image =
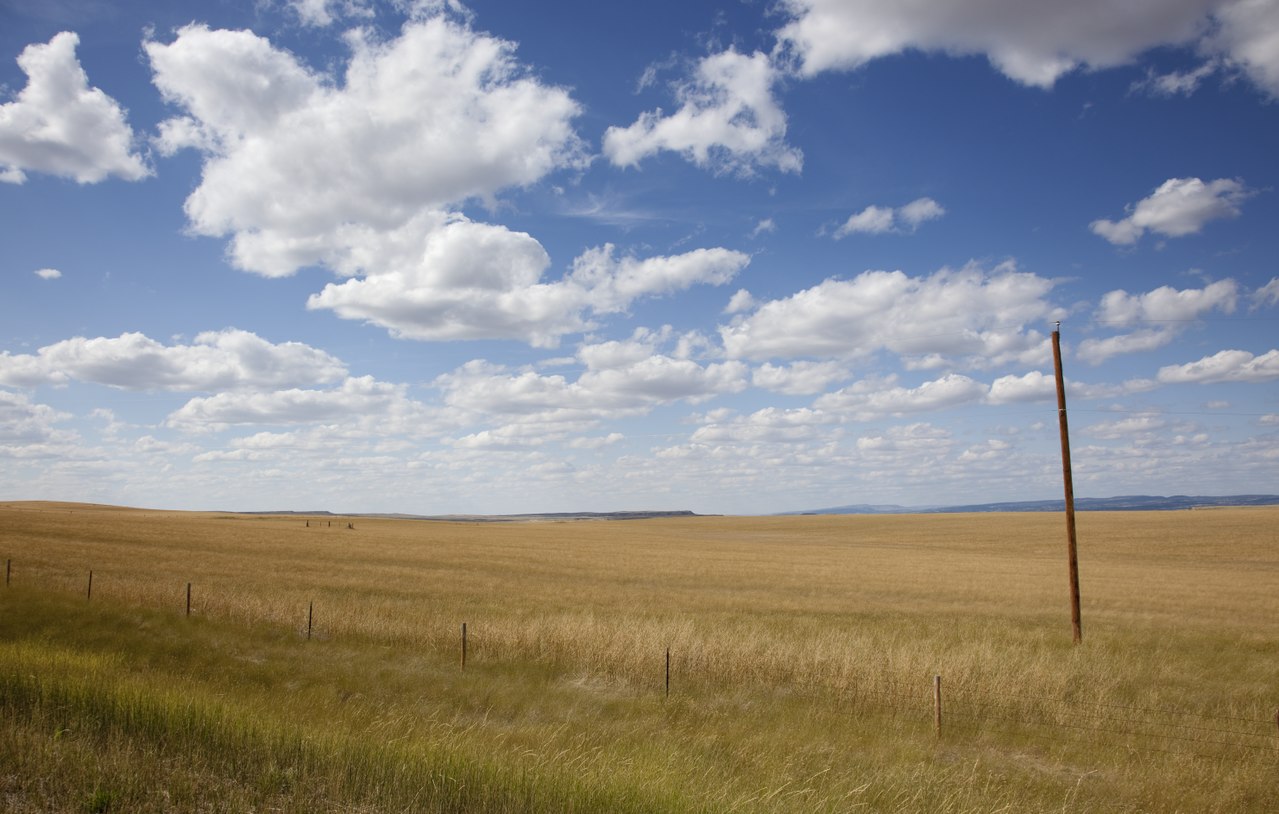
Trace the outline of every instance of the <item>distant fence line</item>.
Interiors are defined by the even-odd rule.
[[[1039,740],[1063,744],[1088,744],[1090,735],[1127,738],[1129,750],[1151,754],[1168,754],[1213,760],[1244,761],[1268,754],[1279,758],[1279,708],[1272,720],[1087,701],[1066,701],[1049,698],[1020,696],[1033,704],[1052,705],[1069,721],[1030,717],[1021,709],[969,694],[971,688],[949,684],[943,695],[941,675],[935,675],[929,685],[929,695],[903,690],[901,684],[863,678],[856,687],[810,684],[839,697],[873,696],[893,714],[902,713],[922,720],[921,710],[928,706],[937,739],[955,731]],[[670,698],[672,685],[672,649],[668,645],[664,650],[663,697]],[[468,623],[460,623],[460,670],[467,670],[468,653]],[[315,601],[308,601],[305,627],[297,632],[310,641],[314,633]],[[1227,751],[1209,755],[1182,745],[1222,747]],[[187,581],[185,615],[192,615],[193,583]],[[85,601],[92,601],[94,571],[88,571]],[[13,560],[6,559],[5,586],[11,586]],[[1162,742],[1171,749],[1131,742],[1135,739]],[[1183,719],[1197,720],[1197,724],[1174,722]],[[1179,733],[1203,733],[1198,737]]]

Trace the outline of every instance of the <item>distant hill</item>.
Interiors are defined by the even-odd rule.
[[[1214,507],[1279,505],[1279,495],[1188,496],[1184,495],[1166,496],[1133,495],[1104,498],[1075,498],[1076,511],[1159,511]],[[1005,502],[944,506],[912,506],[859,504],[837,507],[781,513],[785,515],[840,514],[962,513],[1001,512],[1064,512],[1064,499],[1050,500]]]

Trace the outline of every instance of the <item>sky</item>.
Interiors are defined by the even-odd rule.
[[[1051,336],[1059,322],[1076,495],[1279,493],[1279,0],[726,0],[722,3],[450,0],[0,0],[0,500],[73,500],[158,508],[439,514],[657,510],[756,515],[857,504],[922,506],[1061,497],[1062,471]]]

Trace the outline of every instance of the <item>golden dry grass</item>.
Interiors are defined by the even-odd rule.
[[[842,799],[886,810],[996,810],[995,800],[1023,810],[1046,810],[1051,799],[1076,810],[1156,810],[1173,798],[1216,811],[1277,801],[1258,778],[1273,776],[1275,755],[1256,724],[1274,716],[1279,669],[1272,642],[1279,611],[1279,510],[1268,508],[1155,513],[1082,513],[1078,525],[1085,644],[1071,647],[1063,527],[1060,516],[1044,514],[784,517],[489,523],[155,512],[69,504],[0,503],[0,557],[13,560],[13,584],[83,596],[92,569],[94,604],[184,610],[186,582],[193,583],[193,613],[201,619],[302,633],[313,601],[316,639],[349,647],[343,682],[365,695],[360,660],[371,652],[412,654],[430,663],[396,670],[456,670],[459,625],[468,622],[470,668],[491,683],[487,711],[431,707],[431,720],[474,729],[463,741],[607,776],[609,760],[629,760],[628,773],[640,785],[664,784],[716,810],[843,810]],[[664,707],[682,746],[656,749],[648,742],[655,722],[633,704],[661,697],[665,648],[672,652],[676,706]],[[932,675],[943,675],[948,707],[946,749],[921,765],[919,748],[930,751]],[[382,703],[419,738],[438,738],[419,706],[391,693]],[[841,769],[829,750],[863,748],[896,766],[876,776],[864,765]],[[832,733],[831,726],[861,718],[866,731]],[[1201,780],[1158,778],[1193,765]],[[572,723],[583,705],[596,717],[586,730]]]

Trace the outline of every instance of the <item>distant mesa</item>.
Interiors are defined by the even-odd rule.
[[[1159,511],[1222,507],[1279,505],[1279,495],[1188,496],[1184,495],[1166,496],[1135,495],[1104,498],[1076,498],[1075,505],[1076,511]],[[987,503],[944,506],[912,506],[859,504],[830,508],[780,513],[786,515],[961,513],[1004,512],[1064,512],[1064,499],[1049,500]]]

